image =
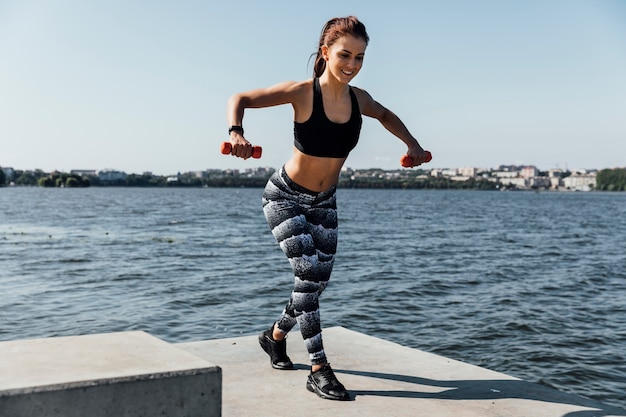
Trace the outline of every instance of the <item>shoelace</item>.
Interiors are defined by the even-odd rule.
[[[315,377],[318,381],[318,384],[322,387],[329,385],[333,386],[338,386],[339,382],[335,376],[331,368],[328,366],[322,369],[316,373]]]

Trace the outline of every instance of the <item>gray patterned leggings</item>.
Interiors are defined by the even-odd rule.
[[[327,362],[322,340],[319,307],[319,296],[326,287],[333,267],[337,245],[337,219],[335,187],[323,192],[313,192],[293,182],[281,168],[269,180],[263,194],[263,210],[272,233],[291,264],[295,277],[294,289],[288,302],[276,324],[277,328],[286,334],[298,323],[312,364],[321,364]]]

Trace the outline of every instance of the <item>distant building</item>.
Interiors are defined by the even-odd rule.
[[[566,189],[574,191],[589,191],[596,186],[596,174],[584,174],[582,175],[572,175],[563,179],[563,185]]]
[[[274,168],[261,167],[257,167],[259,168],[250,168],[245,170],[245,174],[249,177],[265,177],[270,175],[274,172]]]
[[[517,166],[513,165],[500,165],[497,170],[497,171],[508,172],[516,172],[519,170]]]
[[[516,171],[505,171],[501,170],[499,171],[494,171],[492,174],[493,177],[500,178],[517,178],[520,174]]]
[[[550,188],[555,189],[557,189],[563,185],[563,182],[560,176],[555,176],[557,177],[549,177],[550,184]]]
[[[442,175],[448,177],[454,177],[458,175],[458,170],[455,168],[451,168],[453,169],[446,169],[442,170]]]
[[[548,176],[551,178],[559,178],[562,176],[563,172],[563,170],[559,168],[555,168],[557,169],[550,169],[548,172]]]
[[[82,176],[97,176],[97,171],[95,170],[71,170],[70,173]]]
[[[521,169],[520,173],[523,178],[528,178],[526,179],[537,177],[539,174],[539,170],[534,166],[526,166]]]
[[[547,177],[543,176],[541,177],[537,176],[537,177],[530,178],[528,179],[528,183],[531,188],[537,189],[550,188],[551,186],[551,179]]]
[[[459,175],[465,177],[471,178],[475,178],[479,169],[472,167],[467,167],[465,168],[460,168],[459,171]]]
[[[503,185],[512,185],[518,188],[522,189],[527,188],[529,187],[529,183],[527,179],[525,178],[517,177],[519,178],[513,178],[501,177],[499,182]]]
[[[97,175],[100,181],[104,183],[108,182],[112,182],[125,181],[128,175],[124,172],[113,170],[107,169],[105,170],[97,171]]]

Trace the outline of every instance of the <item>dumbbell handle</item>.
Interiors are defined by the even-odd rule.
[[[414,166],[413,161],[413,160],[409,155],[405,154],[406,155],[403,155],[400,161],[402,166],[405,167],[410,167]],[[432,154],[428,151],[424,151],[426,155],[426,159],[424,163],[430,162],[432,159]]]
[[[232,150],[232,146],[230,142],[223,142],[221,145],[221,153],[224,154],[230,154]],[[259,146],[253,146],[252,149],[252,157],[256,159],[257,159],[261,158],[262,152],[262,148]]]

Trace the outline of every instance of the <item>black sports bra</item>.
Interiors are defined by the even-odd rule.
[[[321,89],[318,78],[314,78],[313,110],[311,116],[307,121],[302,123],[294,122],[294,144],[296,148],[305,154],[318,157],[345,158],[358,142],[362,123],[362,119],[357,99],[351,87],[350,92],[352,110],[350,120],[345,123],[335,123],[328,119],[324,110]]]

